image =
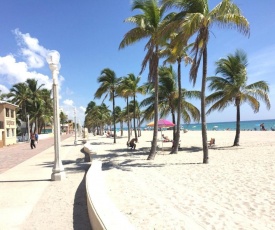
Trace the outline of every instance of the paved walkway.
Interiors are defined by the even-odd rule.
[[[87,213],[85,186],[85,173],[91,164],[85,162],[85,154],[81,151],[83,147],[80,140],[74,146],[74,136],[69,134],[61,136],[61,146],[60,153],[62,161],[66,174],[66,179],[63,181],[50,181],[53,166],[54,154],[54,142],[53,138],[49,138],[40,140],[35,149],[31,149],[29,143],[22,143],[0,149],[0,229],[10,230],[11,229],[90,229],[90,225]]]

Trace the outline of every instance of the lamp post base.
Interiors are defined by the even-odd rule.
[[[61,171],[63,172],[53,172],[51,175],[51,180],[54,181],[60,181],[66,179],[66,176],[65,171]]]
[[[74,144],[75,145],[77,145],[77,141],[75,139]]]

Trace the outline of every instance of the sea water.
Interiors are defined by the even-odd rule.
[[[243,130],[252,130],[250,131],[256,130],[260,130],[260,124],[264,123],[264,126],[266,130],[270,130],[274,129],[275,131],[275,119],[270,119],[272,120],[256,120],[244,121],[240,121],[240,129]],[[231,121],[233,122],[217,122],[207,123],[207,130],[236,130],[236,121]],[[184,124],[181,126],[185,129],[190,130],[197,130],[195,131],[201,130],[201,124],[199,123],[195,123],[197,124]]]

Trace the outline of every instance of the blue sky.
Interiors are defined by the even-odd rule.
[[[5,93],[16,83],[23,82],[28,78],[36,78],[41,84],[50,89],[52,82],[51,73],[45,58],[48,50],[57,50],[60,54],[60,105],[69,118],[73,119],[73,107],[76,107],[79,120],[82,124],[84,117],[84,112],[88,103],[93,100],[100,104],[102,100],[94,100],[94,94],[99,86],[97,79],[104,68],[109,68],[115,71],[117,77],[125,76],[130,73],[139,74],[142,61],[145,55],[144,48],[144,41],[121,50],[118,47],[125,33],[132,28],[131,24],[122,22],[126,18],[138,13],[138,11],[131,12],[131,0],[79,1],[68,0],[64,1],[49,0],[45,1],[33,0],[2,0],[0,11],[0,90]],[[250,23],[251,29],[249,38],[233,30],[221,29],[216,27],[212,27],[208,51],[208,76],[214,75],[215,69],[215,61],[242,48],[247,54],[249,63],[248,68],[248,84],[261,80],[267,81],[270,87],[271,109],[268,111],[262,102],[259,114],[254,114],[252,109],[247,105],[241,106],[241,120],[275,119],[275,16],[274,12],[275,4],[274,0],[265,0],[263,5],[257,1],[235,0],[234,2],[240,7],[244,15]],[[224,121],[234,121],[236,116],[235,106],[227,107],[223,112],[214,112],[207,117],[207,122]],[[182,84],[184,88],[200,90],[201,72],[199,72],[197,83],[195,87],[190,84],[188,75],[190,66],[182,68]],[[142,83],[146,82],[148,70],[141,75]],[[115,103],[123,108],[126,103],[121,99]],[[212,0],[209,7],[213,8],[219,1]],[[200,101],[192,101],[199,109]],[[144,96],[138,96],[138,100],[142,100]],[[110,102],[106,100],[107,104],[111,106]]]

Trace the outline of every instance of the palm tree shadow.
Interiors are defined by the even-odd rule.
[[[203,150],[202,147],[192,146],[190,147],[186,148],[188,147],[180,147],[178,151],[181,152],[181,151],[190,152],[199,152]]]
[[[74,200],[73,217],[73,226],[75,230],[91,230],[90,220],[89,219],[87,206],[86,202],[87,202],[86,192],[86,188],[85,181],[87,171],[86,171],[84,176],[76,191]]]

